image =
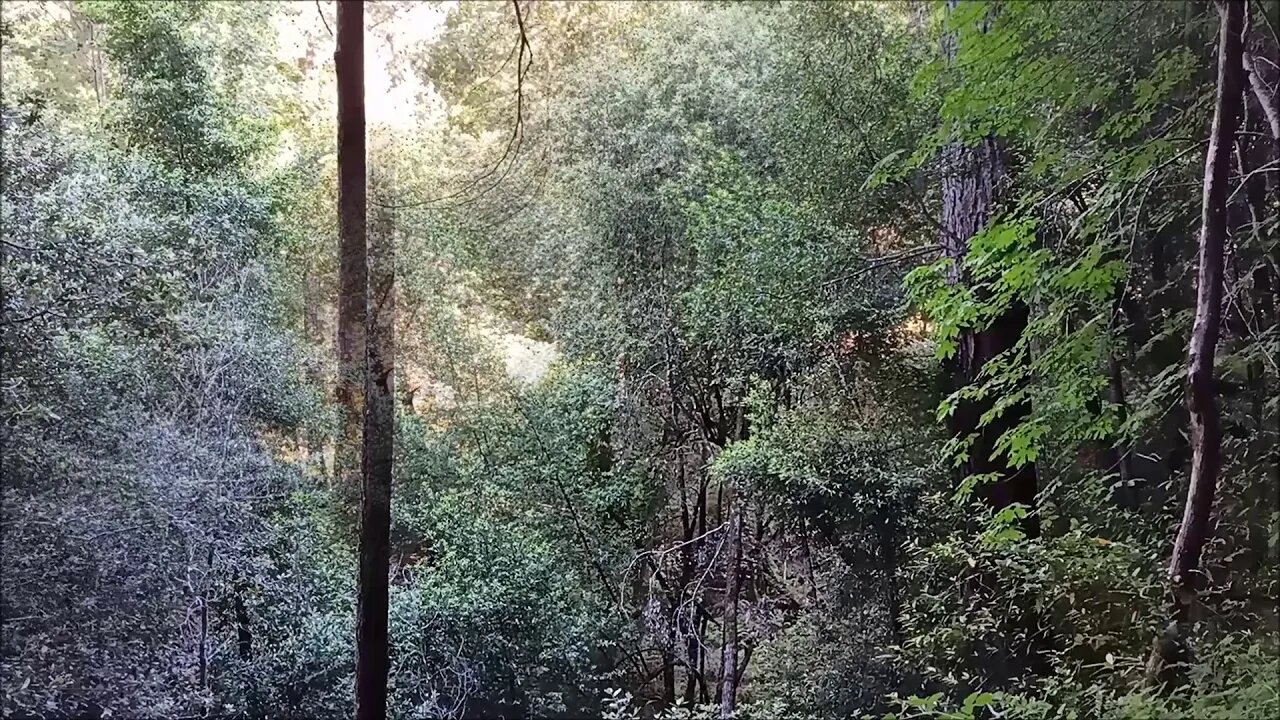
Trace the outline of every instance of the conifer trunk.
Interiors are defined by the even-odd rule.
[[[387,701],[390,522],[395,399],[394,392],[394,219],[386,209],[378,211],[370,239],[369,258],[369,311],[367,329],[368,380],[366,385],[363,445],[363,487],[361,509],[357,671],[357,720],[385,717]],[[376,194],[384,188],[383,182],[375,183]],[[384,178],[385,174],[374,172],[375,179]]]
[[[388,660],[387,636],[389,537],[389,510],[391,427],[388,410],[391,401],[390,344],[390,275],[384,237],[376,243],[372,284],[367,236],[366,129],[364,106],[364,75],[363,3],[358,0],[345,0],[337,4],[337,48],[335,55],[338,96],[338,139],[340,251],[339,349],[340,372],[338,393],[345,415],[342,443],[339,448],[339,491],[345,501],[354,496],[353,456],[359,446],[363,422],[358,594],[357,611],[355,717],[359,720],[380,720],[386,716]],[[374,313],[369,313],[370,297],[374,303]]]
[[[971,238],[986,228],[994,217],[1000,188],[1005,182],[1005,152],[1000,140],[988,136],[973,147],[955,142],[943,152],[942,209],[940,246],[944,254],[955,262],[950,279],[954,284],[968,282],[962,267]],[[1016,503],[1026,506],[1029,515],[1021,525],[1027,537],[1039,536],[1039,522],[1035,512],[1038,483],[1035,467],[1030,462],[1019,467],[993,456],[997,439],[1007,431],[1019,425],[1030,413],[1028,403],[1018,403],[984,425],[979,420],[993,407],[997,398],[991,397],[980,400],[961,402],[951,417],[949,430],[957,437],[974,437],[966,469],[969,475],[994,475],[996,480],[983,486],[981,495],[996,510]],[[1022,336],[1028,321],[1028,311],[1024,304],[1016,303],[984,328],[971,329],[962,333],[952,368],[953,390],[977,382],[985,365],[998,355],[1014,347]],[[954,63],[958,45],[957,36],[944,37],[943,51],[948,64]],[[957,0],[949,0],[948,9],[955,10]]]
[[[336,489],[342,511],[349,516],[355,510],[359,477],[361,432],[366,365],[367,265],[366,125],[364,103],[364,73],[363,4],[361,0],[344,0],[337,3],[337,43],[335,58],[338,104],[338,136],[337,140],[339,240],[338,373],[335,395],[343,414],[342,431],[335,453]]]

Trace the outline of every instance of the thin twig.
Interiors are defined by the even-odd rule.
[[[326,30],[332,39],[334,35],[321,9],[320,0],[315,0],[315,5],[319,16]]]

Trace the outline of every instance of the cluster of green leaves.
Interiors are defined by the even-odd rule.
[[[248,131],[218,98],[221,79],[210,75],[210,49],[196,41],[203,4],[113,3],[70,8],[71,18],[104,35],[107,69],[118,80],[102,125],[69,121],[66,104],[7,94],[0,118],[5,141],[0,162],[4,306],[4,605],[4,713],[104,715],[254,714],[300,706],[308,690],[303,669],[335,647],[345,659],[346,640],[316,643],[333,630],[316,622],[344,588],[300,552],[310,543],[312,559],[330,558],[301,467],[281,459],[275,438],[328,424],[320,394],[303,375],[303,349],[282,323],[273,261],[282,241],[278,199],[252,172],[261,135]]]
[[[1097,688],[1097,714],[1188,712],[1143,705],[1141,664],[1160,613],[1154,602],[1184,479],[1178,427],[1192,276],[1185,269],[1193,256],[1201,139],[1208,122],[1212,36],[1217,18],[1187,5],[1128,3],[973,3],[964,3],[938,16],[944,51],[917,76],[917,94],[941,93],[941,120],[906,162],[887,161],[873,176],[872,185],[927,172],[946,147],[998,140],[1011,169],[995,219],[972,239],[961,261],[944,258],[913,270],[906,282],[916,308],[929,320],[938,359],[953,357],[961,336],[985,329],[1013,308],[1025,308],[1030,318],[1016,345],[985,364],[977,378],[939,403],[939,421],[966,401],[985,400],[991,404],[978,423],[986,426],[1016,408],[1028,413],[997,440],[994,452],[1015,467],[1034,462],[1042,480],[1040,521],[1048,536],[1028,543],[1013,524],[1026,509],[1012,507],[994,515],[970,504],[974,487],[994,477],[966,477],[953,499],[979,520],[965,533],[919,550],[915,575],[924,582],[907,622],[915,627],[912,652],[930,647],[932,668],[958,688],[1016,687],[1066,708],[1083,706],[1086,687]],[[1264,557],[1259,535],[1268,520],[1226,498],[1223,507],[1224,536],[1209,549],[1209,564],[1229,573],[1239,556]],[[1252,412],[1242,451],[1266,438],[1264,408],[1225,401],[1227,420]],[[1226,470],[1227,481],[1253,497],[1268,481],[1245,460]],[[1267,345],[1265,332],[1226,333],[1224,359]],[[1246,266],[1266,251],[1265,231],[1242,232],[1236,258]],[[1029,655],[1009,664],[1009,652],[1050,655],[1057,677],[1040,688]],[[1205,713],[1221,707],[1207,688],[1197,688],[1177,702],[1206,702]],[[971,453],[970,438],[956,437],[945,449],[958,465]],[[1117,513],[1116,500],[1136,487],[1148,500]],[[970,664],[998,644],[1001,660],[985,671]],[[1266,700],[1233,707],[1245,716],[1264,711]],[[936,696],[926,714],[945,716],[948,699]],[[1034,646],[1028,628],[1038,624],[1048,645]],[[1245,373],[1256,395],[1261,370]],[[958,557],[956,541],[975,549]],[[1246,652],[1268,652],[1266,639]],[[1233,599],[1230,612],[1249,613]],[[1224,628],[1201,627],[1207,638]],[[1246,304],[1266,302],[1240,294]]]

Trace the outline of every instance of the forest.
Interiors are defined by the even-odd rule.
[[[1273,719],[1280,707],[1280,0],[921,0],[616,2],[607,0],[4,0],[0,19],[0,717],[20,720],[135,718],[600,718],[606,720],[968,720]]]

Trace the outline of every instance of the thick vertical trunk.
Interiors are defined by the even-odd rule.
[[[338,205],[340,244],[339,250],[338,367],[336,398],[343,412],[342,434],[337,445],[335,459],[338,492],[343,510],[349,513],[355,509],[360,465],[360,448],[366,366],[367,271],[366,198],[366,126],[364,104],[364,74],[363,3],[359,0],[345,0],[337,4],[337,47],[335,52],[338,104]]]
[[[742,508],[736,507],[731,510],[731,514],[727,552],[729,564],[726,574],[726,590],[724,620],[724,636],[722,660],[720,711],[721,718],[734,718],[736,711],[736,697],[739,674],[738,669],[738,609],[741,579],[741,562]]]
[[[951,282],[966,282],[961,265],[968,251],[969,240],[987,226],[992,219],[997,192],[1004,178],[1003,150],[995,138],[987,138],[973,148],[955,145],[948,149],[944,158],[942,232],[940,241],[944,253],[955,261]],[[1022,526],[1028,537],[1039,536],[1039,523],[1034,514],[1037,491],[1037,475],[1033,465],[1015,466],[995,455],[996,442],[1001,435],[1020,424],[1029,415],[1030,407],[1025,402],[1011,407],[985,425],[980,425],[980,418],[993,407],[996,398],[962,402],[951,418],[951,430],[956,436],[974,438],[966,470],[972,475],[994,474],[997,479],[983,487],[983,496],[992,507],[1001,508],[1017,503],[1028,507],[1029,516]],[[953,366],[953,377],[956,389],[977,381],[985,365],[998,355],[1013,348],[1021,337],[1029,319],[1026,306],[1016,304],[997,317],[988,327],[970,330],[962,334]]]
[[[968,282],[962,266],[971,238],[988,226],[994,215],[998,194],[1006,176],[1004,147],[996,137],[987,137],[973,147],[954,143],[943,152],[942,211],[940,244],[944,254],[955,262],[950,279],[954,283]],[[1026,506],[1029,515],[1021,525],[1028,538],[1039,536],[1039,521],[1036,515],[1037,476],[1034,465],[1012,466],[1004,459],[994,457],[996,442],[1001,435],[1020,424],[1029,414],[1030,406],[1024,402],[1009,408],[983,426],[979,419],[994,406],[996,397],[964,402],[952,414],[950,429],[957,436],[974,438],[966,469],[969,475],[994,475],[996,480],[983,486],[982,494],[987,503],[997,509],[1017,503]],[[966,331],[962,334],[952,370],[954,386],[958,389],[977,381],[986,363],[1016,345],[1025,330],[1029,315],[1026,307],[1019,302],[993,320],[988,327]],[[943,53],[948,64],[954,63],[960,40],[952,33],[943,38]],[[990,14],[982,19],[982,31],[987,31],[993,18]],[[948,0],[948,11],[955,11],[958,0]]]
[[[1243,26],[1244,3],[1234,0],[1219,5],[1221,17],[1216,100],[1204,174],[1196,310],[1187,358],[1187,402],[1190,413],[1192,457],[1190,481],[1182,520],[1177,534],[1168,573],[1170,619],[1164,633],[1156,643],[1147,669],[1151,680],[1163,684],[1178,678],[1177,666],[1188,654],[1186,636],[1200,571],[1201,555],[1208,533],[1221,460],[1221,432],[1214,374],[1214,358],[1220,331],[1230,158],[1241,106],[1243,83],[1241,31]]]
[[[701,645],[698,630],[698,618],[700,613],[695,602],[690,614],[690,624],[688,636],[686,640],[686,676],[682,699],[684,706],[692,707],[698,696],[698,684],[702,682],[700,649]]]

